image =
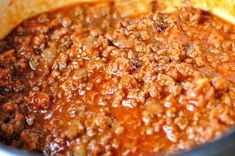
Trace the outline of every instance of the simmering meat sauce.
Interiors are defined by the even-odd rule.
[[[163,154],[186,150],[209,141],[219,138],[235,124],[235,26],[224,21],[206,12],[192,8],[184,8],[171,14],[154,11],[154,13],[128,18],[122,18],[111,3],[100,3],[96,4],[83,4],[40,15],[32,19],[26,20],[0,43],[0,142],[22,149],[42,152],[46,155],[136,155]]]

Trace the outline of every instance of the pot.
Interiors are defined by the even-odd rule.
[[[70,5],[78,1],[78,0],[60,1],[59,3],[53,0],[46,1],[40,0],[38,0],[38,3],[36,4],[29,1],[25,3],[19,4],[21,3],[12,1],[13,5],[10,5],[10,1],[8,0],[3,0],[1,1],[0,2],[1,6],[0,8],[0,12],[5,11],[3,15],[0,15],[0,24],[1,22],[0,31],[0,39],[2,38],[17,25],[25,19],[36,15],[40,13],[55,9],[66,5]],[[233,128],[221,138],[217,140],[201,145],[189,151],[176,153],[175,156],[226,156],[230,156],[235,154],[235,128]],[[17,155],[32,156],[30,155],[37,156],[41,155],[43,154],[36,153],[32,153],[16,149],[14,149],[5,145],[0,144],[0,155],[7,156],[19,156]],[[23,7],[24,9],[25,7],[34,9],[27,11],[23,11],[19,16],[15,16],[19,11],[19,7],[21,12]],[[231,15],[231,21],[235,21],[235,17]],[[84,2],[88,2],[93,0],[81,0],[79,0]],[[232,4],[232,9],[235,8],[235,2],[233,6]],[[13,17],[12,20],[8,18]],[[9,29],[2,29],[4,28],[8,27],[7,28]],[[55,5],[50,5],[54,3]],[[200,8],[200,5],[196,5],[199,6]],[[207,7],[204,8],[208,8],[208,5]]]

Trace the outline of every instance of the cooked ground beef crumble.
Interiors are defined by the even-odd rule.
[[[122,18],[111,3],[100,3],[98,4],[84,4],[63,9],[51,13],[47,13],[25,21],[3,40],[0,43],[0,139],[3,143],[28,150],[42,152],[46,155],[142,155],[172,153],[177,151],[186,150],[209,141],[219,138],[235,124],[235,26],[225,22],[218,18],[206,12],[192,8],[184,8],[172,14],[157,12],[130,18]]]

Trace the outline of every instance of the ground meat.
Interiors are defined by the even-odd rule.
[[[111,3],[100,3],[98,4],[84,4],[41,15],[25,21],[0,43],[0,140],[6,144],[32,151],[38,151],[48,155],[137,155],[166,154],[184,150],[188,150],[198,145],[219,138],[235,124],[235,57],[234,26],[208,13],[192,8],[184,8],[172,14],[161,13],[157,11],[150,14],[129,18],[122,18]]]

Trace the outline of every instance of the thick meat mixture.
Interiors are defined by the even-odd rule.
[[[177,11],[173,14],[167,14],[156,11],[151,14],[128,18],[122,18],[112,4],[106,3],[98,4],[84,4],[41,15],[32,19],[26,20],[0,43],[0,142],[19,148],[42,152],[46,155],[101,155],[105,156],[114,155],[142,155],[170,153],[183,150],[188,150],[195,146],[219,138],[235,124],[235,26],[225,22],[209,13],[191,8],[185,8]]]

